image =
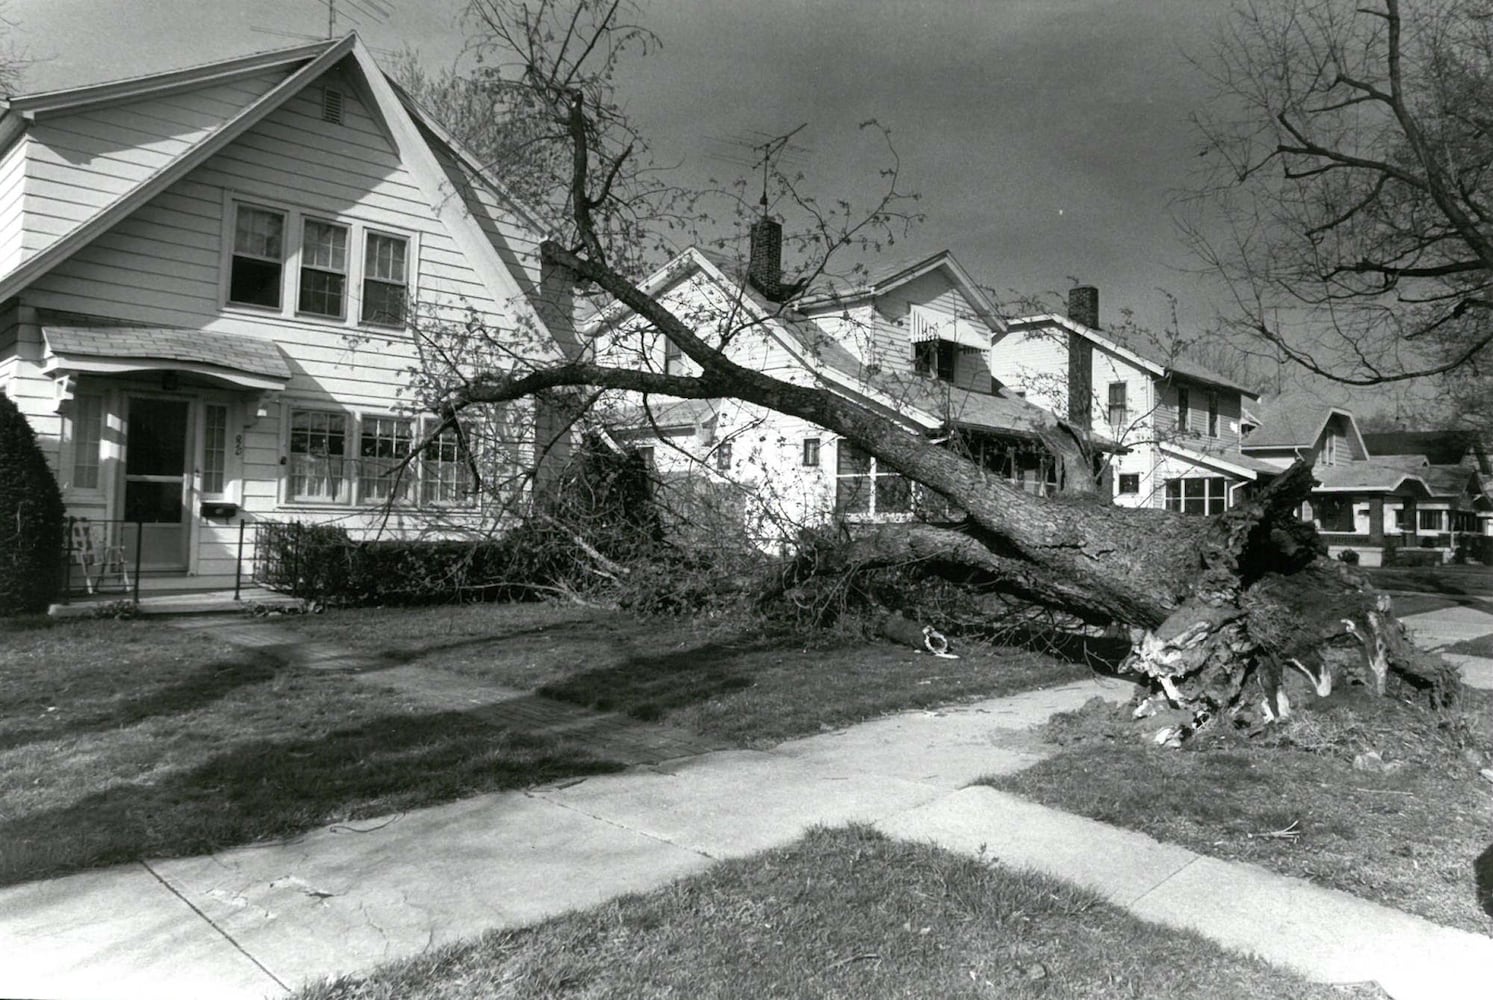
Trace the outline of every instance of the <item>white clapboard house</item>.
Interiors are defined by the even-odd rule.
[[[407,391],[421,324],[456,318],[526,338],[538,350],[555,351],[553,311],[541,309],[537,224],[380,70],[355,34],[334,40],[117,82],[11,98],[0,113],[0,387],[29,418],[57,475],[70,517],[87,519],[92,535],[79,543],[122,549],[141,562],[145,587],[215,587],[231,582],[240,562],[240,522],[334,522],[366,534],[459,530],[482,516],[471,482],[477,469],[456,432],[449,429],[397,475],[390,473],[434,427]]]

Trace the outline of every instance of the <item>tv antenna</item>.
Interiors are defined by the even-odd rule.
[[[765,215],[769,204],[768,193],[768,185],[771,165],[774,158],[788,148],[792,137],[807,127],[807,121],[785,134],[770,138],[766,142],[753,146],[752,150],[762,150],[761,161],[763,186],[759,203]]]

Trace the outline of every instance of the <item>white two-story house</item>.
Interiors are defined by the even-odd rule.
[[[1259,397],[1253,390],[1184,360],[1161,358],[1121,344],[1101,332],[1097,288],[1081,285],[1070,292],[1068,316],[1045,314],[1014,319],[994,340],[989,356],[991,373],[1002,387],[1120,444],[1125,450],[1110,460],[1108,477],[1115,504],[1131,507],[1160,507],[1198,514],[1214,514],[1234,504],[1237,491],[1274,469],[1239,452],[1244,403]]]
[[[739,363],[798,384],[818,386],[843,395],[926,436],[977,457],[992,476],[1040,495],[1063,489],[1063,471],[1043,442],[1047,434],[1071,434],[1062,420],[992,383],[988,358],[991,340],[1005,329],[992,304],[948,252],[890,266],[852,286],[800,290],[782,285],[779,226],[769,219],[753,226],[752,254],[746,265],[693,247],[651,276],[642,286],[712,343],[728,342],[727,355]],[[685,400],[628,396],[617,400],[611,423],[613,437],[645,454],[663,482],[701,473],[736,491],[746,528],[765,546],[791,536],[796,529],[838,516],[852,522],[938,516],[938,504],[878,461],[819,426],[733,399]],[[602,357],[661,372],[694,373],[698,368],[672,343],[646,326],[620,304],[612,304],[590,322],[585,340],[595,339]]]
[[[553,352],[568,317],[543,307],[536,222],[383,74],[355,34],[335,40],[117,82],[10,99],[0,115],[0,386],[31,422],[61,485],[68,512],[142,566],[145,587],[208,587],[230,582],[241,567],[240,522],[293,519],[346,525],[356,534],[461,530],[482,520],[470,437],[422,412],[409,380],[441,323],[470,324],[539,352]],[[474,344],[466,361],[478,365],[503,352]]]

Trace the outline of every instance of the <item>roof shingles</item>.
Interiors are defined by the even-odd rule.
[[[58,356],[145,359],[199,363],[271,378],[288,380],[292,373],[274,342],[249,336],[212,331],[158,327],[46,325],[44,334],[51,351]]]

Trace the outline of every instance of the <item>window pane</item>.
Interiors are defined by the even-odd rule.
[[[278,308],[281,300],[281,282],[282,266],[277,262],[268,262],[244,257],[234,256],[231,268],[229,298],[234,303]]]
[[[227,406],[208,404],[205,409],[205,431],[203,469],[203,492],[213,494],[221,493],[224,487],[226,456]]]
[[[836,483],[836,510],[842,513],[868,513],[870,508],[870,476],[841,476]]]
[[[469,501],[472,490],[470,467],[460,436],[455,428],[447,428],[424,447],[421,464],[422,502],[428,504],[449,504]],[[651,449],[647,449],[650,453],[647,460],[651,462]]]
[[[343,316],[343,299],[345,288],[345,277],[340,274],[303,267],[300,277],[299,310],[306,313],[337,318]]]
[[[820,442],[818,438],[806,438],[803,443],[803,452],[802,465],[810,467],[815,467],[819,465]]]
[[[369,279],[364,281],[362,318],[363,322],[382,325],[402,325],[405,317],[405,290],[403,286],[391,285]]]
[[[406,279],[406,266],[405,255],[406,241],[402,238],[370,233],[367,238],[367,249],[365,267],[365,276],[379,280],[403,284]]]
[[[402,238],[369,232],[366,239],[363,289],[362,322],[384,325],[403,325],[406,315],[406,255],[407,241]]]
[[[235,255],[246,255],[277,262],[283,260],[283,240],[284,218],[282,213],[240,205],[237,210],[234,249]]]
[[[883,474],[875,477],[876,514],[903,513],[911,512],[912,507],[911,499],[912,495],[909,481],[899,474]]]
[[[837,449],[837,472],[842,475],[851,474],[862,475],[870,473],[871,461],[870,455],[849,443],[841,441]]]
[[[346,253],[347,231],[344,227],[308,220],[305,224],[302,257],[302,265],[325,270],[346,272]]]
[[[73,451],[73,464],[72,487],[82,489],[95,489],[99,488],[100,446],[102,437],[103,407],[102,397],[97,396],[77,395],[74,400],[71,420]]]
[[[412,421],[394,418],[364,418],[358,453],[361,461],[360,498],[366,502],[382,502],[392,498],[402,501],[412,501],[417,477],[414,469],[404,463],[410,453],[412,442]]]
[[[1184,488],[1184,495],[1189,499],[1195,498],[1200,499],[1204,497],[1205,493],[1205,480],[1194,478],[1188,478],[1183,480]]]

